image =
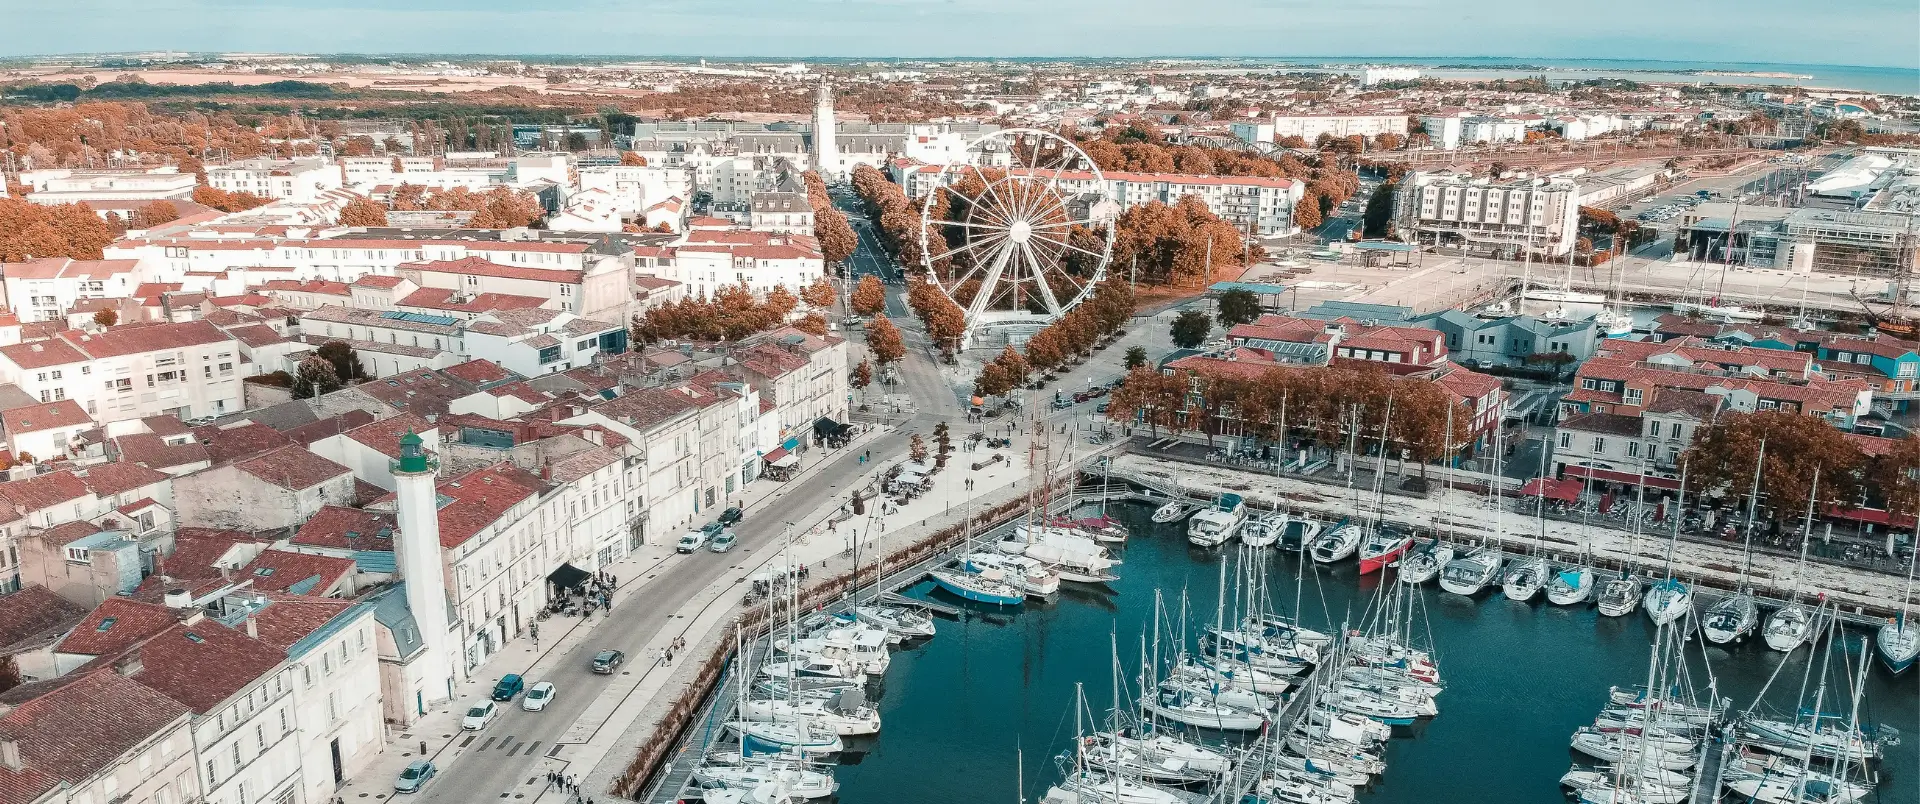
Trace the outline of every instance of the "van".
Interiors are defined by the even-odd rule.
[[[692,553],[704,547],[708,540],[707,535],[701,531],[688,531],[677,541],[676,552],[681,553]]]

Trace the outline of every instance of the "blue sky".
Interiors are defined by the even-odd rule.
[[[1511,56],[1529,58],[1611,58],[1867,65],[1920,68],[1920,4],[1910,0],[1586,0],[831,0],[567,0],[552,4],[485,0],[25,0],[10,10],[0,56],[166,49],[200,51],[622,54],[637,56],[1130,56],[1175,55],[1272,56]]]

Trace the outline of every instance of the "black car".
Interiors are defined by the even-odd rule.
[[[625,657],[623,652],[616,650],[605,650],[595,655],[590,662],[590,669],[594,672],[600,674],[612,674],[624,663]]]
[[[744,517],[744,513],[742,509],[738,507],[729,507],[719,516],[718,521],[724,526],[730,527],[740,522]]]

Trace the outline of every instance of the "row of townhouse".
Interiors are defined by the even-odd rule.
[[[756,293],[765,293],[780,285],[797,292],[826,276],[827,270],[819,244],[810,233],[801,234],[751,230],[719,225],[700,225],[702,219],[696,219],[689,230],[667,248],[670,254],[653,269],[656,276],[683,284],[690,296],[707,298],[722,287],[743,284]]]
[[[222,330],[206,321],[116,327],[98,332],[63,330],[46,339],[0,346],[0,379],[43,403],[71,399],[100,423],[165,414],[188,420],[241,411],[244,394],[239,380],[246,375],[235,342]]]
[[[1916,398],[1920,398],[1920,342],[1905,340],[1883,332],[1858,334],[1799,329],[1755,323],[1710,323],[1669,314],[1656,319],[1652,335],[1661,341],[1689,337],[1720,344],[1799,352],[1813,356],[1820,370],[1834,379],[1860,379],[1872,385],[1875,406],[1893,412],[1906,412]]]
[[[0,693],[0,803],[9,804],[136,802],[158,804],[288,802],[329,802],[341,781],[363,770],[384,745],[373,608],[344,600],[258,591],[239,581],[199,596],[178,589],[154,599],[115,597],[74,618],[58,616],[69,603],[36,589],[0,598],[0,610],[59,635],[11,658],[44,658],[60,672]]]
[[[1710,342],[1686,335],[1658,343],[1608,339],[1576,372],[1574,390],[1561,399],[1553,456],[1554,473],[1624,490],[1643,485],[1653,489],[1678,490],[1681,470],[1678,459],[1699,431],[1726,413],[1780,410],[1818,417],[1841,429],[1856,430],[1871,409],[1874,388],[1862,378],[1832,376],[1811,353]]]

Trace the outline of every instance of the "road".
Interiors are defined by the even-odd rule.
[[[526,681],[554,681],[559,691],[544,712],[524,712],[517,703],[505,705],[497,719],[477,736],[468,751],[448,766],[420,797],[424,802],[472,802],[493,799],[542,775],[542,762],[552,746],[566,735],[611,679],[588,671],[590,657],[604,649],[622,650],[630,657],[622,675],[643,672],[652,658],[643,655],[646,646],[664,629],[686,629],[692,620],[675,619],[678,610],[699,592],[726,582],[757,554],[778,548],[787,523],[808,515],[822,501],[840,493],[870,466],[859,463],[859,452],[850,449],[829,458],[826,466],[797,482],[805,484],[750,510],[735,530],[740,540],[736,550],[722,555],[704,551],[659,560],[641,573],[647,582],[633,591],[616,594],[611,618],[598,622],[590,640],[571,649],[555,672]],[[911,432],[929,433],[936,420],[961,418],[963,412],[954,393],[924,348],[911,348],[897,369],[900,390],[908,395],[917,413],[900,429],[880,435],[859,451],[871,451],[877,461],[904,455]],[[849,262],[853,275],[899,276],[863,215],[855,204],[848,210],[861,245]],[[905,309],[900,285],[889,286],[889,305],[911,346],[924,346],[926,336]],[[625,729],[627,723],[608,723],[599,728]],[[558,758],[567,759],[564,746]]]
[[[674,618],[687,599],[716,584],[737,582],[726,577],[735,574],[759,552],[778,549],[786,523],[803,517],[865,472],[856,452],[845,448],[807,481],[805,490],[795,489],[747,512],[747,516],[735,529],[740,541],[736,550],[723,554],[702,551],[663,559],[644,571],[647,582],[632,593],[616,594],[610,618],[597,623],[591,640],[573,648],[553,673],[527,679],[529,686],[536,681],[554,681],[559,691],[543,712],[524,712],[517,703],[504,705],[494,723],[475,735],[475,746],[449,765],[419,798],[426,802],[466,803],[494,799],[540,775],[546,753],[588,709],[611,678],[591,673],[587,665],[593,655],[607,648],[623,650],[629,657],[621,675],[643,672],[652,658],[642,655],[645,647],[663,628],[686,628],[691,621]],[[863,447],[878,456],[903,453],[908,439],[902,431],[883,434]],[[625,729],[627,723],[612,723],[600,728]],[[564,746],[558,758],[567,759]],[[737,599],[723,594],[721,601]]]

